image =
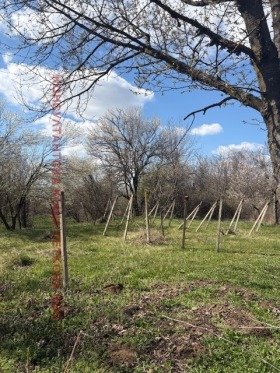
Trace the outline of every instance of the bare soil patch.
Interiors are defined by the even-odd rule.
[[[135,297],[134,301],[123,307],[122,312],[123,321],[112,323],[105,316],[95,321],[91,327],[90,334],[94,334],[99,342],[104,346],[110,365],[118,367],[119,371],[133,371],[133,367],[143,360],[148,361],[158,367],[160,372],[187,372],[189,362],[209,352],[205,344],[205,337],[223,337],[225,330],[232,330],[247,336],[253,335],[262,338],[268,338],[273,342],[273,336],[270,328],[255,319],[245,307],[238,307],[230,303],[226,296],[228,292],[234,292],[247,299],[261,302],[256,295],[249,291],[229,285],[222,285],[213,281],[199,280],[182,286],[160,283],[153,286],[150,291]],[[192,308],[185,307],[180,302],[173,307],[164,305],[166,300],[175,300],[183,294],[189,293],[203,287],[210,287],[214,291],[216,302],[201,304]],[[272,309],[275,305],[265,304]],[[133,342],[127,344],[127,340]]]

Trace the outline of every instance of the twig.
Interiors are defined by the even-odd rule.
[[[256,357],[261,360],[261,361],[277,371],[280,372],[280,369],[279,369],[275,366],[264,359],[258,354],[251,351],[249,351],[243,347],[215,333],[210,329],[203,327],[197,326],[182,320],[174,319],[165,315],[163,315],[161,316],[172,321],[182,323],[194,328],[207,331],[218,338],[227,342],[230,344],[235,346],[243,351]]]
[[[81,331],[81,329],[76,339],[70,356],[68,360],[64,370],[63,373],[66,373],[69,367],[70,367],[71,361],[73,357],[75,350],[79,341],[80,337],[81,334],[85,334]]]
[[[235,98],[229,97],[224,98],[224,99],[217,103],[212,104],[201,109],[194,111],[190,113],[185,117],[183,119],[185,120],[191,116],[195,116],[195,114],[202,112],[203,112],[203,116],[209,109],[216,107],[220,107],[225,103],[230,100],[232,100]]]

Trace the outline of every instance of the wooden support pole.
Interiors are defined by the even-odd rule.
[[[144,193],[145,205],[145,213],[146,229],[146,239],[147,243],[150,243],[150,228],[149,224],[148,207],[148,193],[146,189]]]
[[[217,202],[217,200],[211,207],[203,219],[199,225],[196,230],[197,233],[198,231],[201,227],[204,222],[211,213],[213,214],[213,212],[216,206]]]
[[[260,227],[265,216],[269,206],[269,203],[268,203],[265,208],[263,212],[261,217],[260,217],[256,230],[257,233],[259,231]]]
[[[216,248],[216,252],[218,252],[220,248],[220,243],[221,227],[221,223],[222,211],[222,207],[223,203],[222,199],[220,199],[219,204],[218,221],[217,231]]]
[[[106,205],[105,211],[103,217],[104,220],[106,217],[107,212],[109,208],[109,206],[111,202],[111,198],[109,198]]]
[[[238,213],[234,226],[233,231],[235,234],[237,227],[240,217],[242,208],[243,207],[244,199],[243,200],[242,198],[241,203]]]
[[[167,211],[166,214],[165,214],[163,219],[165,220],[168,215],[169,214],[171,209],[173,205],[173,202],[172,202]]]
[[[207,229],[211,220],[217,204],[217,201],[215,205],[214,203],[214,206],[211,212],[206,225],[206,229]]]
[[[63,266],[63,285],[65,289],[67,289],[69,285],[68,264],[67,248],[66,241],[66,234],[65,213],[65,200],[64,193],[65,192],[61,191],[61,217],[60,221],[61,245],[62,252]]]
[[[249,237],[251,235],[257,224],[261,218],[264,211],[266,207],[269,203],[269,201],[267,202],[266,203],[260,213],[252,227],[249,233]]]
[[[196,216],[200,208],[201,204],[201,202],[195,209],[192,217],[188,225],[188,228],[190,228],[192,224],[192,223]]]
[[[241,207],[242,209],[242,204],[243,200],[241,200],[238,205],[238,207],[237,207],[233,217],[228,228],[226,232],[226,235],[228,235],[228,233],[229,233],[232,226],[235,220],[239,213],[240,209]]]
[[[116,196],[115,200],[113,202],[109,215],[107,220],[106,225],[104,229],[103,236],[107,235],[106,234],[107,229],[113,213],[114,208],[118,198],[118,196]]]
[[[170,228],[171,224],[172,220],[173,220],[173,216],[175,207],[175,201],[174,199],[172,206],[170,214],[169,223],[168,227],[169,226]]]
[[[156,217],[159,206],[159,201],[156,206],[156,207],[153,218],[152,222],[153,224]]]
[[[201,206],[201,202],[198,206],[196,206],[186,218],[186,222],[187,221],[197,212],[195,211],[199,211],[197,209]],[[183,223],[181,223],[178,228],[179,229],[181,229],[183,225]]]
[[[120,223],[121,226],[122,224],[124,219],[127,215],[129,209],[130,203],[130,199],[132,198],[130,198],[127,204],[124,214]]]
[[[187,196],[185,196],[184,199],[184,205],[183,226],[182,243],[182,249],[185,249],[185,244],[186,228],[186,224],[187,208],[187,202],[189,197]]]
[[[151,216],[152,212],[153,213],[157,206],[157,202],[150,211],[148,215],[149,216]]]
[[[133,202],[133,195],[131,195],[128,205],[128,209],[126,222],[124,234],[123,238],[124,240],[125,241],[127,237],[128,225],[131,213]]]

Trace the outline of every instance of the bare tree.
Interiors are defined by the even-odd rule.
[[[25,224],[25,217],[22,213],[27,207],[29,193],[36,182],[42,175],[49,171],[47,158],[52,150],[45,138],[35,134],[29,129],[24,129],[22,118],[15,114],[8,111],[5,107],[5,103],[0,102],[0,140],[1,144],[0,153],[0,218],[7,229],[12,230],[16,228],[17,222]]]
[[[101,0],[82,0],[77,2],[56,0],[4,0],[2,3],[3,17],[13,31],[16,29],[23,41],[22,48],[32,48],[29,57],[36,64],[47,61],[51,54],[56,63],[66,69],[63,84],[65,89],[69,88],[73,96],[88,92],[97,84],[99,80],[115,69],[118,73],[133,72],[137,82],[141,85],[148,83],[151,88],[164,90],[173,89],[189,90],[195,88],[222,92],[221,101],[192,112],[206,111],[212,107],[220,106],[234,100],[259,112],[267,128],[268,142],[276,184],[280,196],[280,67],[279,61],[280,51],[280,0],[142,0],[121,0],[115,1]],[[29,15],[29,23],[22,28],[20,14]],[[72,87],[78,80],[84,83],[79,92]]]
[[[170,143],[170,139],[167,135],[166,127],[161,129],[159,119],[143,120],[141,109],[137,108],[132,108],[128,110],[117,109],[108,112],[90,132],[89,136],[88,145],[90,154],[100,161],[104,169],[114,173],[123,189],[123,194],[127,199],[132,193],[134,196],[134,210],[137,215],[140,211],[138,197],[138,193],[141,179],[145,173],[150,169],[152,165],[159,164],[166,160],[171,150]],[[176,150],[182,137],[173,138],[172,150]]]

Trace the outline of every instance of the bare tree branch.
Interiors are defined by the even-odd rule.
[[[183,15],[172,9],[168,6],[164,4],[159,0],[150,0],[171,15],[170,16],[174,18],[185,22],[197,28],[198,30],[198,35],[201,34],[207,35],[211,39],[210,45],[219,45],[222,49],[226,49],[230,52],[237,54],[244,53],[250,57],[250,58],[254,59],[254,55],[251,49],[239,43],[236,43],[228,39],[224,38],[220,35],[212,31],[207,27],[204,26],[196,20]]]
[[[196,0],[180,0],[184,3],[193,6],[202,7],[215,4],[220,4],[228,2],[232,2],[235,0]]]
[[[204,116],[209,109],[216,107],[220,107],[228,101],[234,99],[231,97],[227,97],[217,103],[212,104],[201,109],[194,111],[190,113],[185,117],[183,119],[185,120],[189,118],[191,116],[195,116],[195,114],[202,112]]]

